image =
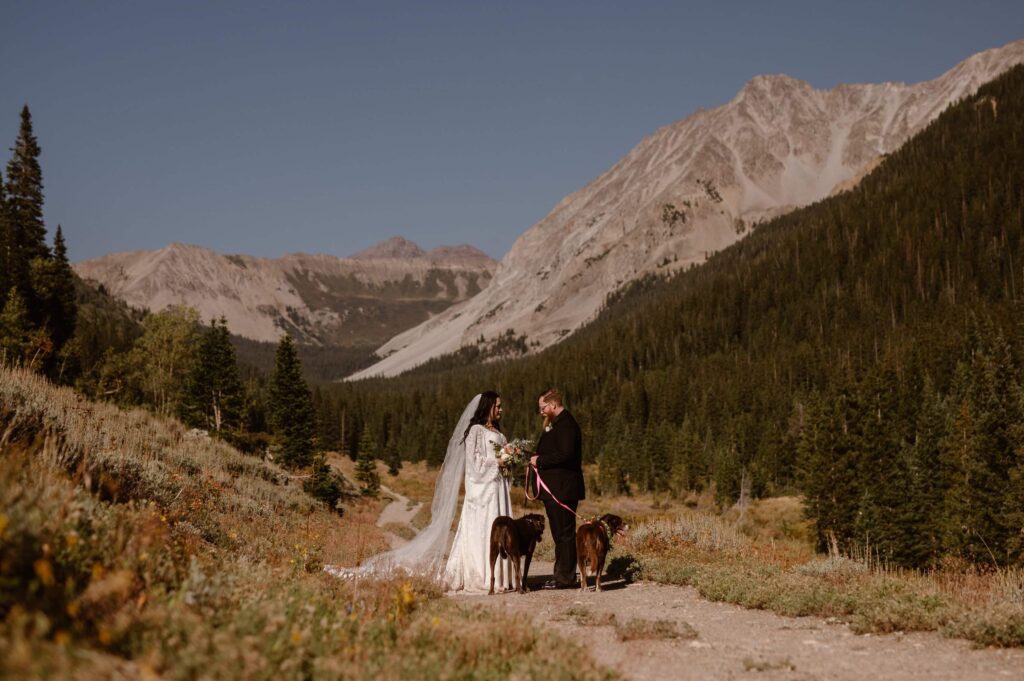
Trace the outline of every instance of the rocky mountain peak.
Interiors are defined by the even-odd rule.
[[[428,254],[417,244],[399,236],[394,236],[355,254],[349,257],[356,259],[397,259],[422,258]]]
[[[371,247],[357,257],[341,258],[332,255],[295,253],[273,259],[242,255],[225,255],[197,246],[174,242],[157,250],[116,253],[73,265],[81,277],[104,285],[111,294],[137,307],[158,311],[169,305],[185,304],[198,310],[203,319],[226,317],[231,332],[254,340],[274,342],[285,332],[304,343],[328,345],[375,345],[455,304],[471,297],[487,286],[497,263],[470,247],[454,247],[447,258],[430,257],[416,243],[397,237]]]
[[[949,106],[1015,64],[1024,62],[1024,39],[969,58],[933,80],[910,85],[895,83],[843,85],[820,91],[804,81],[784,75],[756,76],[726,105],[697,112],[646,137],[623,158],[585,187],[563,198],[546,217],[522,234],[498,265],[494,283],[479,294],[389,341],[377,351],[382,361],[354,376],[394,375],[483,338],[486,343],[512,330],[534,349],[546,348],[595,318],[611,292],[638,277],[652,272],[667,273],[695,264],[742,238],[765,220],[852,186],[879,158],[894,151]]]
[[[429,251],[426,255],[432,262],[439,263],[457,264],[465,266],[475,265],[473,266],[496,265],[496,261],[484,252],[468,244],[451,246],[439,246]]]

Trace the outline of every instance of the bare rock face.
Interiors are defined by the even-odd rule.
[[[351,256],[351,258],[362,260],[405,258],[420,258],[426,255],[425,251],[418,245],[401,237],[395,236]]]
[[[276,259],[221,254],[199,247],[175,243],[155,251],[117,253],[75,264],[74,269],[83,278],[103,285],[111,294],[136,307],[157,311],[171,305],[183,304],[196,308],[204,320],[225,317],[231,332],[255,340],[276,342],[286,331],[304,343],[331,345],[375,345],[480,292],[491,280],[496,261],[471,246],[443,247],[427,252],[414,243],[395,237],[346,259],[324,254],[292,254]]]
[[[390,340],[377,351],[381,361],[350,378],[397,374],[430,359],[484,339],[493,340],[511,329],[535,350],[552,345],[595,317],[609,294],[631,280],[651,272],[670,272],[698,262],[750,233],[761,222],[853,186],[870,169],[954,103],[1010,67],[1024,61],[1024,40],[974,55],[934,80],[910,85],[899,83],[840,85],[830,90],[817,90],[804,81],[782,75],[755,76],[727,105],[697,112],[646,137],[620,161],[588,185],[563,199],[546,217],[522,234],[498,266],[492,284],[480,293]]]

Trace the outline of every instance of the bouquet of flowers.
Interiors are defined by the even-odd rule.
[[[526,439],[515,439],[502,446],[495,444],[496,455],[499,471],[504,478],[511,479],[519,473],[527,460],[527,453],[532,451],[533,441]]]

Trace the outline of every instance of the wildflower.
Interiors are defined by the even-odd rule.
[[[50,586],[54,584],[55,581],[51,564],[47,559],[39,559],[34,562],[33,566],[37,576],[44,586]]]
[[[105,625],[100,625],[98,633],[98,639],[102,645],[109,645],[113,641],[113,637],[111,632],[109,628]]]
[[[298,629],[293,629],[291,633],[291,637],[290,638],[292,645],[297,646],[301,643],[302,639],[301,633]]]

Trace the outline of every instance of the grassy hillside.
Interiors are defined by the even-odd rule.
[[[0,676],[28,679],[79,678],[388,678],[503,678],[507,677],[602,678],[606,676],[569,644],[542,634],[525,620],[458,608],[441,597],[435,585],[415,580],[351,583],[323,574],[323,563],[352,564],[384,547],[383,535],[373,524],[380,502],[349,506],[343,519],[317,505],[286,472],[203,437],[194,437],[178,422],[88,401],[69,389],[57,388],[33,374],[0,368]]]

